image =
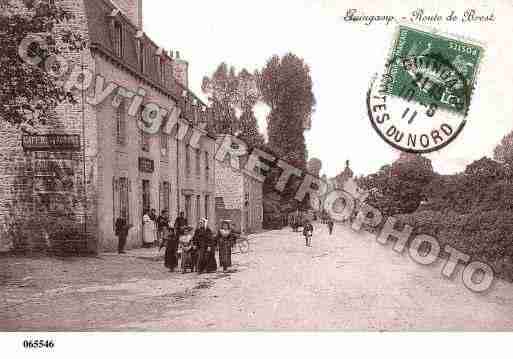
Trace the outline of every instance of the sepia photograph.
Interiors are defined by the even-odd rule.
[[[14,344],[14,353],[55,352],[68,341],[59,335],[72,332],[77,343],[87,340],[113,349],[114,333],[126,333],[125,345],[156,345],[167,338],[159,335],[214,334],[275,333],[288,343],[307,343],[315,332],[348,334],[345,340],[364,347],[390,332],[456,333],[513,331],[513,108],[509,93],[513,84],[512,1],[466,1],[244,0],[190,1],[138,0],[0,0],[0,340]],[[349,338],[353,333],[375,334],[362,344]],[[217,355],[225,357],[221,342],[211,339]],[[328,356],[313,350],[302,355]]]

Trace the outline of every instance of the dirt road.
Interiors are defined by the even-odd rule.
[[[52,268],[38,271],[31,269],[41,265],[32,263],[22,275],[17,274],[21,265],[27,266],[26,260],[10,259],[7,264],[3,281],[0,308],[0,330],[323,330],[513,330],[513,286],[499,281],[487,294],[476,294],[464,288],[459,270],[451,281],[440,275],[441,261],[431,266],[422,266],[376,242],[371,235],[355,233],[346,227],[337,226],[331,238],[324,226],[319,225],[310,248],[305,247],[300,235],[287,229],[262,233],[252,237],[250,253],[234,256],[234,272],[226,275],[219,273],[203,275],[167,273],[153,251],[133,251],[127,256],[103,255],[98,258],[53,262]]]

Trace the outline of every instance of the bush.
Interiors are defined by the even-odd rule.
[[[396,216],[402,223],[411,225],[414,229],[413,235],[422,234],[428,234],[437,238],[442,248],[447,244],[467,254],[474,260],[482,261],[490,265],[499,276],[511,281],[513,277],[513,264],[511,260],[513,253],[513,211],[498,210],[484,211],[475,211],[464,214],[458,213],[452,210],[440,211],[427,210],[406,215]]]

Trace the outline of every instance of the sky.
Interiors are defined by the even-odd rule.
[[[485,46],[485,53],[472,97],[467,125],[455,141],[438,152],[428,155],[436,171],[446,174],[462,171],[469,163],[484,156],[492,156],[494,147],[513,127],[513,107],[511,103],[513,86],[513,42],[511,35],[513,28],[513,4],[508,1],[483,2],[479,1],[437,1],[409,1],[406,5],[404,1],[261,0],[171,1],[143,0],[143,30],[160,46],[168,50],[180,50],[181,56],[189,62],[189,88],[206,101],[201,91],[202,78],[213,73],[220,62],[225,62],[239,70],[245,67],[250,71],[262,68],[273,54],[282,55],[290,51],[304,59],[311,69],[314,93],[317,103],[312,119],[312,129],[305,134],[309,156],[320,158],[323,164],[322,172],[333,177],[343,169],[346,160],[350,160],[353,171],[358,175],[371,173],[398,158],[398,152],[380,139],[371,126],[366,113],[365,96],[372,76],[383,69],[397,24],[350,22],[343,20],[348,9],[356,9],[359,14],[410,17],[413,11],[423,7],[425,15],[437,13],[445,18],[451,11],[462,15],[466,9],[475,9],[480,16],[494,14],[495,22],[452,23],[442,22],[424,24],[442,31],[477,40]],[[261,130],[265,130],[267,109],[262,105],[256,110]]]

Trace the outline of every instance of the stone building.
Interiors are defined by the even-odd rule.
[[[263,183],[244,173],[239,170],[232,167],[228,158],[223,162],[217,162],[215,169],[215,183],[216,181],[215,195],[216,217],[218,222],[224,219],[231,219],[237,230],[247,233],[253,233],[262,230],[263,214]],[[242,161],[245,161],[242,155]]]
[[[341,172],[334,178],[336,185],[337,188],[342,189],[345,183],[348,179],[353,178],[354,174],[350,167],[350,165],[349,160],[346,160],[345,167],[343,171]]]
[[[77,104],[63,103],[57,108],[55,121],[23,131],[0,122],[0,160],[5,166],[0,166],[0,194],[2,201],[0,208],[0,222],[4,227],[23,216],[30,217],[32,213],[57,213],[79,223],[93,239],[86,245],[95,252],[115,249],[116,241],[113,224],[118,216],[125,216],[133,226],[128,237],[128,248],[140,245],[142,237],[142,216],[144,211],[154,207],[158,211],[169,208],[171,219],[181,210],[186,212],[189,222],[194,225],[200,217],[210,217],[215,224],[215,165],[214,160],[215,138],[208,130],[216,114],[188,90],[188,63],[181,59],[178,52],[166,52],[145,35],[142,28],[142,0],[56,0],[74,13],[75,19],[69,24],[87,40],[89,46],[80,53],[70,53],[65,57],[71,71],[63,77],[66,83],[76,70],[81,75],[87,72],[92,73],[93,83],[84,91],[74,88]],[[141,131],[141,114],[147,103],[154,103],[181,121],[180,132],[183,138],[160,131],[153,136]],[[143,97],[141,105],[133,116],[129,113],[136,100],[126,95],[126,89]],[[194,131],[203,133],[196,147],[191,142]],[[112,89],[111,94],[99,102],[99,93]]]

